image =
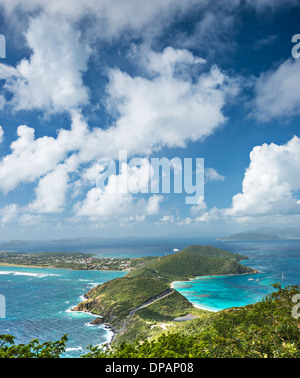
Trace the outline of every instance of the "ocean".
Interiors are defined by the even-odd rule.
[[[71,309],[84,299],[82,295],[93,287],[115,278],[123,276],[125,272],[75,271],[60,269],[51,269],[4,267],[0,267],[0,293],[5,297],[6,317],[0,320],[0,334],[11,334],[15,336],[15,343],[27,343],[32,339],[39,339],[40,343],[50,340],[57,341],[66,333],[69,338],[66,351],[62,357],[79,357],[87,352],[86,346],[103,344],[111,338],[111,332],[102,325],[91,326],[89,323],[96,317],[86,313],[70,311]]]
[[[175,282],[174,287],[191,301],[197,307],[214,311],[218,311],[225,308],[241,306],[257,302],[274,289],[270,284],[279,282],[283,286],[300,283],[300,240],[261,241],[257,242],[224,242],[206,239],[159,238],[160,239],[133,239],[115,240],[112,244],[108,239],[103,241],[99,240],[72,242],[38,243],[7,246],[6,250],[29,252],[57,251],[64,252],[86,252],[98,254],[104,257],[117,257],[162,256],[192,244],[212,245],[216,247],[248,256],[249,260],[244,260],[243,264],[259,270],[260,274],[250,275],[210,277],[197,278],[187,282]],[[41,342],[60,339],[66,332],[69,336],[66,353],[62,357],[78,357],[87,352],[86,346],[103,344],[111,338],[111,332],[102,325],[91,326],[89,323],[94,319],[94,315],[78,312],[72,312],[71,308],[83,300],[83,294],[95,286],[125,274],[124,272],[76,271],[57,269],[49,269],[10,267],[0,267],[0,294],[6,298],[6,318],[0,318],[0,334],[13,334],[16,338],[15,343],[26,343],[35,338]]]

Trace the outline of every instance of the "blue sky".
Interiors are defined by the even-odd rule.
[[[220,235],[267,226],[281,228],[298,226],[300,211],[300,90],[300,60],[292,56],[292,36],[299,33],[300,2],[296,0],[218,0],[211,2],[204,0],[171,0],[146,2],[139,0],[105,0],[41,1],[0,0],[0,33],[6,38],[6,57],[0,60],[0,239],[33,239],[87,236],[106,236]],[[95,185],[103,167],[100,163],[103,158],[118,159],[119,150],[128,151],[128,159],[140,157],[143,163],[128,173],[134,186],[148,187],[147,165],[151,158],[205,158],[205,196],[192,206],[185,203],[186,193],[113,194],[113,185],[122,178],[122,171],[112,175],[103,191]]]

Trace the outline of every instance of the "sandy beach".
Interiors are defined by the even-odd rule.
[[[1,266],[6,267],[13,267],[30,268],[36,268],[43,269],[41,268],[47,269],[54,268],[50,266],[47,266],[27,265],[12,264],[6,263],[1,263],[0,266],[1,268]]]

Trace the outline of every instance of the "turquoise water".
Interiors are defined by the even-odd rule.
[[[98,345],[106,342],[110,336],[109,331],[102,326],[90,326],[90,322],[94,319],[93,315],[77,312],[69,311],[83,299],[82,295],[95,286],[125,274],[121,272],[77,271],[56,269],[18,268],[0,267],[0,294],[5,296],[6,302],[6,318],[0,318],[0,334],[11,334],[16,336],[16,343],[26,343],[37,337],[41,342],[49,340],[59,340],[66,332],[69,336],[65,357],[78,357],[87,352],[86,347],[90,345]],[[175,282],[175,288],[188,298],[196,306],[214,311],[236,306],[242,306],[258,301],[272,290],[271,283],[280,282],[283,286],[300,283],[300,240],[268,242],[219,242],[211,240],[192,239],[169,239],[154,241],[150,246],[147,240],[138,239],[136,245],[131,241],[125,245],[117,243],[109,248],[105,245],[98,250],[100,255],[123,256],[145,256],[150,255],[163,256],[176,248],[181,249],[190,244],[212,245],[230,251],[245,255],[250,258],[242,263],[258,270],[263,273],[252,275],[203,277],[186,282]],[[57,250],[64,252],[64,245],[57,246]],[[92,247],[88,244],[84,249],[81,244],[82,251],[86,251]],[[73,246],[72,252],[77,249]]]
[[[42,342],[49,340],[57,341],[67,332],[69,339],[64,357],[78,357],[88,351],[86,347],[91,344],[96,345],[107,342],[111,332],[105,329],[103,325],[93,326],[88,325],[95,316],[88,314],[69,310],[83,300],[83,294],[95,286],[115,278],[123,276],[124,272],[75,271],[59,269],[17,268],[0,266],[0,293],[6,298],[6,319],[0,319],[0,334],[13,334],[16,338],[16,343],[26,343],[36,337]]]
[[[258,301],[269,292],[273,289],[268,285],[273,280],[265,275],[258,275],[231,276],[223,276],[213,277],[207,276],[195,279],[188,282],[177,282],[172,286],[186,297],[191,302],[197,307],[212,311],[218,311],[227,308],[247,305]],[[258,277],[259,281],[255,281]]]
[[[231,252],[237,252],[247,256],[250,260],[245,260],[240,263],[256,269],[262,273],[258,274],[231,276],[223,276],[213,277],[209,276],[197,278],[187,282],[178,282],[174,283],[174,287],[197,307],[213,311],[218,311],[227,308],[246,305],[257,302],[275,289],[270,285],[278,282],[283,286],[300,284],[300,240],[290,241],[254,242],[237,242],[215,243],[215,245]]]

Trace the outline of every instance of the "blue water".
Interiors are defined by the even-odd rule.
[[[82,295],[95,286],[110,280],[124,275],[124,272],[75,271],[59,269],[17,268],[0,266],[0,292],[6,299],[6,319],[0,319],[0,334],[13,334],[16,338],[15,343],[28,343],[32,338],[37,338],[42,342],[49,340],[58,341],[64,334],[68,333],[69,339],[64,357],[78,357],[88,351],[86,347],[91,344],[96,345],[107,342],[111,334],[101,325],[90,327],[89,323],[94,319],[94,315],[78,312],[73,312],[69,310],[83,300]]]
[[[80,252],[96,254],[102,257],[128,257],[151,256],[160,256],[171,252],[175,248],[181,249],[193,243],[190,239],[162,238],[122,238],[118,239],[114,238],[96,238],[92,239],[76,239],[66,240],[15,242],[0,243],[0,250],[4,250],[14,252],[32,252],[36,253],[43,252]],[[195,239],[195,243],[199,243],[199,238]]]
[[[186,282],[176,282],[174,287],[198,307],[216,311],[229,307],[242,306],[258,301],[272,290],[271,283],[281,282],[282,286],[300,283],[300,240],[249,242],[224,242],[192,238],[186,239],[167,238],[154,240],[144,239],[116,241],[113,245],[107,240],[97,245],[95,240],[90,242],[46,243],[38,247],[37,243],[15,247],[15,250],[33,251],[92,252],[103,256],[124,257],[132,257],[153,255],[162,256],[172,252],[174,248],[181,249],[190,244],[212,245],[233,252],[240,253],[249,257],[243,264],[259,270],[261,274],[235,276],[203,277]],[[6,319],[0,319],[0,334],[14,334],[17,343],[26,343],[37,337],[41,342],[49,340],[59,340],[63,334],[68,333],[69,339],[64,357],[78,357],[87,352],[86,347],[91,344],[96,345],[104,343],[108,340],[110,333],[102,326],[89,326],[90,321],[94,319],[93,315],[69,311],[72,307],[82,301],[82,295],[95,286],[104,282],[125,275],[121,272],[77,271],[55,269],[18,268],[0,267],[0,294],[4,295],[6,300]]]

